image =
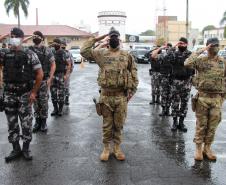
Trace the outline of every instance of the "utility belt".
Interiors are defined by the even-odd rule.
[[[122,89],[108,89],[102,88],[101,90],[101,94],[104,96],[126,96],[126,91]]]
[[[222,93],[216,93],[206,92],[200,91],[198,93],[200,98],[201,97],[206,97],[213,98],[224,97],[224,94]]]
[[[28,92],[32,90],[33,86],[33,82],[30,82],[26,83],[6,83],[4,87],[4,91],[7,92],[13,93],[19,95],[21,95]]]

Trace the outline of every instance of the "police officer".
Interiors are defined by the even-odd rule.
[[[103,119],[103,137],[104,149],[99,159],[106,162],[109,158],[110,152],[110,144],[113,140],[114,144],[113,152],[117,160],[125,160],[125,156],[120,147],[122,140],[122,132],[123,126],[125,122],[127,111],[127,103],[135,93],[138,85],[137,70],[133,57],[126,51],[120,50],[120,41],[119,39],[120,35],[118,31],[113,28],[112,27],[108,35],[104,35],[96,38],[91,38],[85,42],[81,49],[81,55],[87,59],[92,59],[90,60],[96,61],[100,69],[98,77],[98,83],[101,88],[101,92],[99,101],[101,108]],[[104,47],[100,49],[93,49],[94,44],[106,37],[108,37],[108,43],[109,47]]]
[[[172,66],[169,60],[166,59],[167,54],[170,49],[171,49],[172,45],[173,44],[169,43],[165,46],[160,47],[152,52],[152,58],[155,58],[153,59],[158,60],[159,65],[160,77],[158,78],[162,79],[160,81],[160,88],[161,102],[162,112],[158,115],[161,116],[168,116],[170,115],[169,111],[171,104],[171,86],[172,80],[171,76],[172,72]],[[165,52],[162,52],[163,51]]]
[[[172,99],[172,112],[171,114],[173,118],[173,124],[171,129],[172,131],[176,131],[178,129],[183,132],[187,132],[187,128],[184,124],[184,119],[186,116],[188,108],[188,103],[190,95],[191,87],[191,78],[194,73],[194,70],[192,69],[185,68],[184,65],[185,60],[191,55],[191,52],[187,50],[187,48],[188,42],[186,38],[182,37],[181,37],[177,45],[175,45],[179,48],[176,51],[173,49],[168,53],[167,58],[171,63],[172,65],[172,83],[171,87]],[[178,117],[179,119],[179,125],[178,122]]]
[[[69,105],[70,103],[69,104],[70,89],[70,77],[74,67],[74,62],[72,54],[66,49],[67,44],[66,43],[65,41],[62,41],[61,48],[65,51],[68,56],[69,60],[70,58],[71,66],[71,70],[68,78],[65,82],[65,102],[64,100],[65,105]]]
[[[43,132],[47,132],[47,126],[46,121],[48,117],[48,102],[49,96],[48,92],[52,81],[56,66],[55,63],[55,59],[53,54],[51,50],[42,44],[44,40],[44,38],[43,34],[39,31],[35,31],[33,34],[33,41],[34,45],[28,48],[32,50],[32,51],[36,53],[42,65],[43,73],[44,71],[44,76],[39,90],[37,94],[36,100],[34,103],[34,116],[36,120],[33,130],[33,132],[36,132],[40,130]]]
[[[12,45],[9,51],[1,55],[0,60],[3,67],[4,96],[5,106],[5,113],[7,118],[9,135],[8,140],[13,145],[13,149],[11,153],[4,160],[9,161],[19,157],[22,155],[27,160],[31,160],[32,158],[29,148],[30,143],[32,139],[32,103],[34,102],[43,77],[43,73],[39,59],[35,53],[28,49],[24,49],[21,44],[24,37],[24,34],[22,30],[18,28],[12,28],[11,33],[10,44]],[[22,152],[19,142],[20,138],[20,128],[18,122],[19,119],[21,123],[23,144]],[[34,75],[35,77],[35,82],[33,83]]]
[[[64,104],[65,93],[64,88],[64,84],[66,80],[68,80],[71,69],[71,63],[70,59],[66,53],[62,48],[61,50],[61,40],[56,38],[53,42],[54,52],[55,61],[56,65],[56,69],[54,75],[51,87],[50,89],[51,93],[51,97],[54,109],[52,113],[51,112],[51,116],[62,116],[62,112]]]
[[[195,86],[198,91],[195,97],[196,101],[192,101],[193,107],[193,111],[195,111],[196,117],[196,129],[194,141],[196,144],[195,160],[203,160],[203,155],[210,160],[216,160],[216,156],[211,149],[211,144],[213,143],[216,130],[221,120],[221,110],[222,104],[224,100],[225,90],[226,60],[216,55],[218,54],[219,48],[219,40],[216,38],[211,38],[207,40],[205,48],[193,53],[185,62],[185,67],[196,69],[198,71],[197,75],[193,81]],[[201,55],[204,51],[208,51],[208,56]],[[204,143],[204,148],[202,147]]]
[[[149,55],[151,63],[151,68],[150,72],[151,78],[152,97],[152,102],[151,100],[150,104],[156,104],[154,103],[160,104],[160,84],[161,80],[160,75],[160,60],[157,58],[153,58],[152,55],[153,50]],[[158,54],[162,53],[161,52],[161,50],[160,50]]]

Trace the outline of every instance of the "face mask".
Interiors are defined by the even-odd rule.
[[[33,41],[33,42],[35,45],[39,45],[42,41],[42,40],[38,38],[34,38]]]
[[[183,46],[178,46],[179,51],[183,52],[188,48]]]
[[[14,46],[19,47],[17,46],[21,45],[21,38],[10,38],[9,43],[10,44],[12,45],[10,46]]]
[[[109,41],[109,43],[110,47],[114,49],[118,47],[119,45],[119,39],[117,38],[111,38]]]
[[[217,55],[219,51],[219,47],[211,47],[209,50],[209,52],[210,54],[215,56],[216,55]]]
[[[56,45],[54,46],[55,50],[59,50],[60,49],[60,45]]]

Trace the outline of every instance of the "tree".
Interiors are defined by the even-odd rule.
[[[151,30],[146,30],[146,31],[141,33],[140,36],[154,36],[155,35],[155,31]]]
[[[211,30],[217,28],[213,25],[209,25],[205,27],[204,27],[202,31],[202,34],[204,34],[204,31]]]
[[[15,17],[18,18],[18,27],[20,27],[20,8],[21,8],[26,18],[28,16],[28,12],[29,0],[5,0],[4,5],[7,13],[9,16],[9,12],[12,10],[14,14]]]
[[[225,11],[222,18],[220,22],[220,25],[223,25],[226,21],[226,11]]]
[[[156,41],[156,45],[159,46],[161,46],[165,44],[166,42],[164,38],[158,38]]]
[[[226,40],[226,25],[224,28],[224,37]]]

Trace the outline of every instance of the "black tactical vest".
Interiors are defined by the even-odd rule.
[[[151,68],[153,72],[160,72],[160,60],[159,59],[153,60],[151,57]]]
[[[172,66],[170,60],[167,56],[163,57],[163,56],[159,59],[160,65],[160,73],[164,75],[170,75],[172,72]]]
[[[48,79],[50,71],[50,67],[51,67],[50,61],[48,61],[48,57],[46,55],[46,47],[44,46],[40,47],[40,48],[32,46],[28,48],[30,49],[37,54],[38,57],[41,63],[44,74],[44,78],[42,79],[46,79],[44,80]]]
[[[194,74],[194,70],[192,69],[191,69],[184,67],[184,63],[187,58],[191,55],[191,52],[189,51],[182,52],[178,51],[176,51],[172,54],[174,55],[174,60],[171,61],[172,65],[172,76],[176,79],[181,80],[185,80],[189,78]]]
[[[24,51],[14,51],[10,50],[9,52],[5,53],[3,61],[3,67],[4,65],[3,71],[3,75],[4,83],[20,84],[31,83],[33,80],[33,73],[32,64],[29,59],[27,53]]]
[[[66,68],[67,64],[66,66],[65,55],[65,51],[64,51],[60,49],[61,50],[59,50],[54,53],[56,66],[56,70],[55,73],[64,73],[66,72]]]

